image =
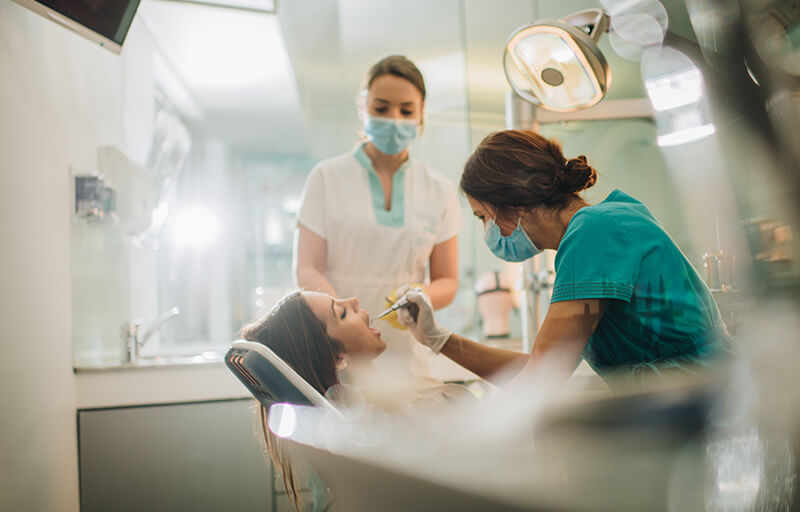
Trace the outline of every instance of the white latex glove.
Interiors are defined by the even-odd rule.
[[[404,284],[395,290],[394,294],[395,300],[399,300],[401,298],[409,291],[413,289],[412,285],[408,284]]]
[[[427,346],[435,353],[438,354],[451,336],[452,332],[438,325],[434,317],[433,308],[429,298],[425,293],[418,289],[411,289],[405,295],[408,301],[418,306],[416,321],[408,307],[398,310],[398,319],[400,323],[408,327],[411,332],[418,341]]]

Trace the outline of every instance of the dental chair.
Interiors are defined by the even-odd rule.
[[[341,412],[269,348],[260,343],[236,340],[227,352],[224,358],[226,365],[258,401],[269,410],[272,405],[280,403],[319,407],[341,417]],[[324,485],[314,471],[309,468],[308,482],[311,487],[312,499],[311,512],[330,511],[331,502]]]
[[[260,403],[268,408],[277,403],[287,403],[320,407],[339,415],[338,409],[315,389],[270,349],[261,343],[236,340],[226,354],[225,361],[226,365]]]

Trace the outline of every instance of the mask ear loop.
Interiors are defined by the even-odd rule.
[[[492,218],[484,224],[484,229],[483,227],[484,234],[485,238],[488,234],[492,224],[493,224],[499,228],[498,224],[497,226],[496,218]]]
[[[512,232],[516,230],[516,229],[520,229],[524,230],[521,226],[521,221],[522,217],[521,215],[518,219],[518,223],[516,227]],[[499,230],[499,224],[497,224],[496,217],[495,217],[490,220],[498,227]],[[488,232],[489,226],[488,221],[483,231]],[[502,232],[501,235],[502,237]]]
[[[518,224],[516,229],[519,229],[525,237],[530,243],[530,244],[540,252],[541,251],[532,240],[525,230],[525,229],[521,227],[521,222],[522,216],[521,214],[518,220]]]

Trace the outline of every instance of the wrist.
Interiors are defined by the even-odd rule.
[[[452,336],[452,332],[444,328],[440,328],[437,333],[432,336],[431,335],[429,347],[434,354],[439,354],[444,346],[448,343]]]

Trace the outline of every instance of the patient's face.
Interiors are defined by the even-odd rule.
[[[354,357],[374,358],[381,354],[386,348],[386,342],[382,339],[379,330],[369,327],[369,316],[367,312],[359,307],[357,298],[335,299],[329,295],[321,293],[308,291],[303,292],[303,296],[316,316],[325,324],[328,335],[340,341],[344,347],[345,354]]]

